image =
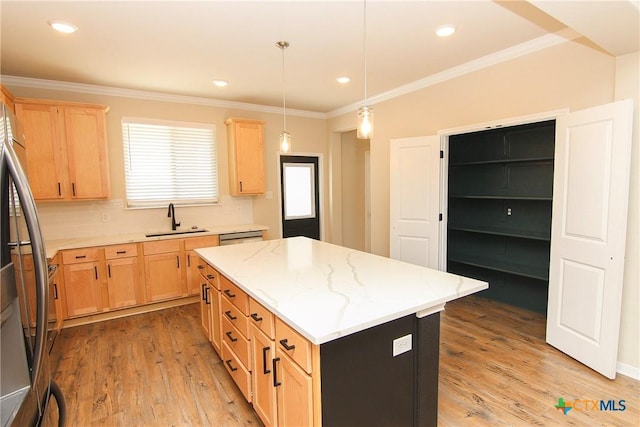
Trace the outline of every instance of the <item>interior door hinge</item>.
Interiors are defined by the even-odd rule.
[[[442,150],[440,150],[440,158],[443,159],[444,157],[444,151]]]

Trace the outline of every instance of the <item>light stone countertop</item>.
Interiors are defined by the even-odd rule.
[[[171,239],[198,237],[245,231],[263,231],[269,229],[266,226],[257,224],[240,224],[236,225],[210,226],[200,227],[207,230],[206,232],[174,234],[154,237],[147,237],[144,235],[159,232],[170,232],[170,230],[150,230],[146,232],[132,233],[90,237],[86,238],[76,238],[52,240],[45,241],[46,255],[48,259],[52,259],[60,250],[112,245],[118,244],[144,242]]]
[[[420,317],[442,310],[446,302],[486,289],[489,284],[480,281],[302,237],[288,238],[230,246],[196,249],[197,253],[233,282],[314,344],[320,344],[415,313]]]

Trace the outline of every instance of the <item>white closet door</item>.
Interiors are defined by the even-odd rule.
[[[618,344],[626,232],[633,105],[630,99],[561,116],[557,119],[554,180],[553,209],[547,325],[547,342],[608,378],[615,378]]]
[[[429,136],[390,140],[390,254],[392,258],[431,268],[438,269],[439,232],[440,148],[440,136]]]

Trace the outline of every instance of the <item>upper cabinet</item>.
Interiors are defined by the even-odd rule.
[[[252,195],[263,194],[265,190],[264,151],[264,121],[235,118],[226,119],[228,141],[229,161],[229,177],[230,195]]]
[[[108,107],[90,104],[63,103],[53,101],[26,99],[15,99],[16,117],[21,124],[27,155],[27,175],[35,200],[68,200],[101,199],[110,197],[110,187],[106,129],[106,114]]]

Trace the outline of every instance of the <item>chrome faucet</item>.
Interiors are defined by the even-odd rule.
[[[176,230],[178,226],[182,223],[176,222],[175,215],[175,208],[173,203],[170,203],[168,207],[168,214],[167,216],[172,218],[172,230]]]

